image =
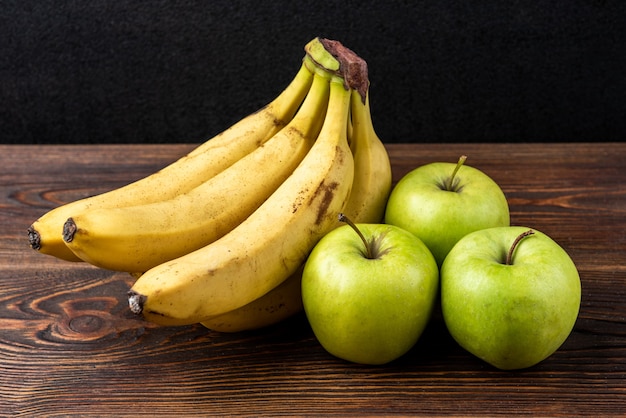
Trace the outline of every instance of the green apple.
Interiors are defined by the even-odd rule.
[[[412,234],[392,225],[378,224],[354,224],[346,219],[349,224],[336,228],[321,239],[308,257],[302,276],[302,297],[306,316],[318,341],[331,354],[342,359],[356,363],[376,365],[387,363],[402,356],[417,342],[428,322],[437,298],[439,283],[438,267],[432,255],[424,243]]]
[[[457,241],[470,232],[491,227],[508,226],[510,221],[508,203],[499,185],[482,171],[464,164],[466,156],[462,156],[457,164],[441,162],[437,162],[418,167],[405,175],[394,187],[388,200],[385,216],[385,223],[396,225],[415,234],[426,244],[433,254],[440,267],[447,254]]]
[[[555,352],[571,333],[579,312],[581,296],[581,285],[577,268],[565,250],[549,237],[541,232],[518,226],[491,228],[471,233],[460,240],[450,251],[441,268],[441,302],[443,318],[452,337],[466,350],[499,369],[508,370],[527,368],[540,362]]]

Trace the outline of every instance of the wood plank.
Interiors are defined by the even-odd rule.
[[[534,368],[513,372],[497,371],[466,353],[451,340],[438,316],[414,349],[396,362],[380,367],[354,365],[333,358],[319,347],[302,314],[269,329],[239,334],[221,334],[196,326],[161,329],[129,313],[125,294],[133,279],[125,274],[98,269],[85,264],[65,262],[31,251],[26,240],[26,227],[41,214],[61,203],[119,186],[153,172],[193,148],[193,144],[162,145],[0,146],[0,264],[2,283],[0,298],[0,412],[24,416],[258,415],[381,414],[490,415],[626,415],[626,144],[614,143],[583,144],[388,144],[396,181],[415,166],[438,160],[455,161],[462,152],[468,155],[468,163],[486,172],[501,185],[511,205],[512,223],[536,228],[550,235],[568,251],[579,268],[583,286],[582,307],[574,332],[558,352]]]

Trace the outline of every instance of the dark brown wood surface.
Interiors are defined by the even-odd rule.
[[[0,146],[0,272],[0,414],[31,416],[169,416],[249,414],[433,415],[626,415],[626,143],[592,144],[456,144],[388,145],[396,180],[418,165],[434,161],[455,161],[462,152],[469,156],[467,163],[484,171],[500,184],[510,202],[512,223],[536,228],[550,235],[567,250],[579,268],[583,287],[581,311],[575,329],[560,350],[544,362],[527,370],[511,372],[497,371],[461,350],[448,335],[440,318],[435,317],[413,351],[390,365],[373,367],[350,364],[329,356],[316,341],[302,314],[269,329],[239,334],[221,334],[196,326],[160,329],[131,314],[125,300],[131,277],[39,254],[28,247],[26,229],[40,214],[62,203],[117,187],[154,171],[189,151],[194,145],[60,146]]]

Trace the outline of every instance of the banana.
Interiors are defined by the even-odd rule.
[[[129,305],[134,314],[142,313],[147,320],[164,325],[180,325],[198,323],[208,318],[234,310],[259,298],[284,281],[302,265],[311,249],[324,234],[338,226],[337,215],[343,208],[350,192],[354,174],[354,163],[346,135],[350,103],[350,90],[345,88],[341,78],[335,77],[331,82],[327,113],[321,131],[311,150],[289,178],[249,217],[233,230],[218,240],[198,250],[150,269],[137,280],[129,292]]]
[[[297,271],[271,291],[244,306],[224,314],[208,318],[202,321],[202,325],[214,331],[230,333],[253,330],[276,324],[302,311],[303,307],[301,295],[301,279],[303,266],[301,266]]]
[[[64,238],[68,247],[83,260],[102,268],[121,271],[146,271],[155,266],[178,257],[209,244],[230,231],[257,209],[287,178],[304,158],[317,138],[323,123],[329,97],[330,75],[323,76],[316,74],[311,88],[303,104],[289,124],[264,144],[223,171],[190,191],[170,199],[149,204],[118,208],[102,208],[80,213],[66,220]]]
[[[304,62],[292,81],[274,100],[260,110],[244,118],[223,132],[208,140],[189,153],[159,171],[125,186],[104,193],[65,204],[49,211],[33,223],[27,230],[30,246],[39,252],[69,261],[82,261],[65,244],[62,238],[63,225],[68,218],[89,209],[104,207],[122,207],[159,201],[172,198],[197,186],[224,170],[271,138],[289,122],[301,104],[311,85],[313,76],[306,61],[310,58],[305,56]]]
[[[383,144],[375,132],[371,118],[368,91],[364,100],[358,91],[352,89],[351,108],[352,126],[349,139],[355,162],[355,175],[350,196],[344,212],[352,221],[362,223],[382,223],[387,200],[392,187],[392,172],[388,154]]]
[[[364,104],[360,94],[353,90],[351,100],[351,121],[348,125],[348,137],[354,160],[354,178],[350,196],[343,211],[354,223],[377,223],[382,221],[386,203],[392,184],[392,173],[389,159],[386,149],[375,132],[371,119],[369,103],[369,91]],[[201,324],[214,331],[225,332],[238,332],[256,329],[276,324],[302,311],[303,307],[300,289],[302,269],[302,265],[299,270],[277,287],[247,305],[224,314],[204,320]]]

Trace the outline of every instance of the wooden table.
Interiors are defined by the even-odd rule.
[[[379,367],[354,365],[333,358],[318,345],[302,314],[269,329],[241,334],[219,334],[197,326],[157,328],[129,312],[125,294],[132,280],[129,276],[39,254],[29,248],[25,230],[39,215],[61,203],[119,186],[150,173],[190,150],[194,145],[60,146],[0,146],[1,219],[0,244],[1,291],[0,296],[0,411],[26,416],[56,415],[173,416],[249,414],[434,415],[626,415],[626,143],[597,143],[589,144],[433,144],[388,146],[396,181],[415,166],[438,160],[456,161],[461,152],[469,156],[467,163],[485,171],[500,184],[509,199],[513,224],[533,227],[550,235],[567,250],[579,268],[583,291],[580,315],[573,333],[557,353],[533,368],[512,372],[497,371],[466,353],[451,340],[441,320],[435,318],[413,351],[392,364]]]

